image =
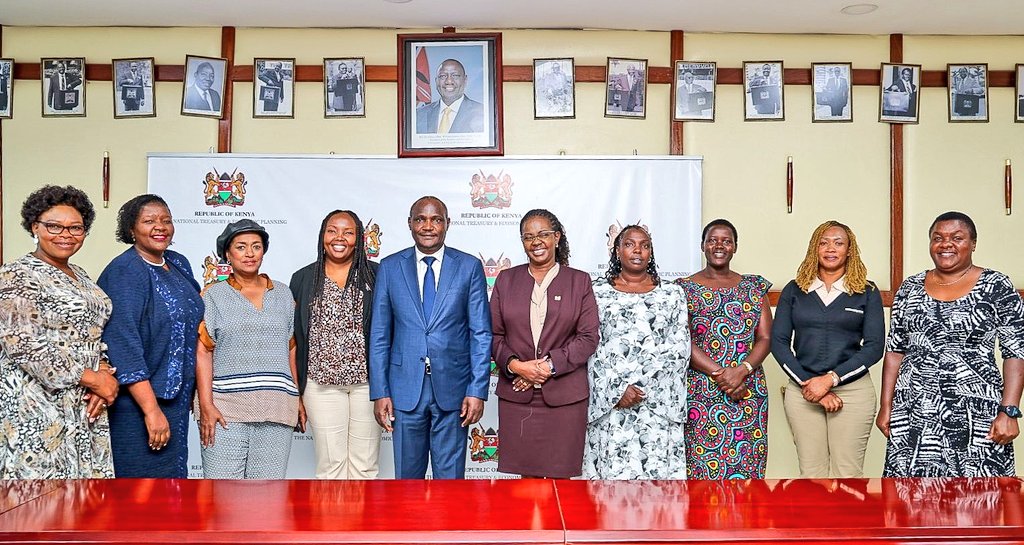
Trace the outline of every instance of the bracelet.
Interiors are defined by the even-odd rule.
[[[836,373],[832,370],[831,370],[826,373],[831,377],[832,381],[832,387],[835,387],[839,385],[840,381],[840,379],[837,373]]]
[[[742,365],[748,369],[749,374],[752,374],[754,371],[753,365],[746,361],[744,361]]]

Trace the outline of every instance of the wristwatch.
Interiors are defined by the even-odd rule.
[[[1017,419],[1021,417],[1022,413],[1018,406],[1012,405],[1005,406],[1000,406],[997,412],[1001,412],[1012,418]]]

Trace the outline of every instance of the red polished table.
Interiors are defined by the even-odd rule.
[[[1024,543],[1024,495],[1020,479],[990,479],[714,481],[640,481],[624,482],[550,481],[224,481],[190,480],[0,481],[0,543],[347,543],[380,544],[451,543],[470,544],[729,543]]]

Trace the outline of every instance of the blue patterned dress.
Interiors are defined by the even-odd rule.
[[[186,478],[187,474],[188,413],[195,386],[196,347],[198,339],[198,326],[203,317],[204,307],[198,284],[191,275],[191,268],[185,257],[172,251],[165,251],[167,268],[148,265],[132,247],[106,266],[98,281],[113,303],[113,313],[103,335],[111,364],[118,368],[117,377],[122,386],[121,392],[109,411],[115,475],[119,477],[135,477]],[[128,386],[147,379],[170,426],[171,438],[165,447],[158,451],[150,449],[144,414],[128,390]]]
[[[745,380],[749,395],[739,402],[732,401],[707,374],[693,370],[688,374],[688,417],[685,425],[688,479],[764,479],[767,458],[768,392],[763,370],[759,367]],[[743,275],[737,287],[709,288],[688,278],[676,280],[685,289],[689,308],[691,338],[710,358],[723,367],[741,366],[751,351],[770,283],[759,275]]]

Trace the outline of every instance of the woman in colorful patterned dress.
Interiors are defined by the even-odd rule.
[[[96,215],[87,194],[73,187],[44,186],[27,197],[21,209],[22,225],[36,240],[36,250],[0,268],[0,458],[0,480],[36,479],[112,478],[113,472],[106,408],[117,397],[117,381],[105,357],[100,335],[111,311],[111,301],[81,268],[68,262],[81,248]]]
[[[959,212],[947,212],[937,217],[929,230],[930,255],[936,268],[915,275],[904,281],[895,295],[883,369],[881,400],[876,425],[888,439],[883,477],[979,477],[1015,475],[1013,440],[1019,435],[1020,401],[1024,384],[1024,303],[1005,274],[973,265],[972,257],[977,243],[977,229],[972,219]],[[996,339],[1004,362],[1002,377],[995,361]]]
[[[198,327],[204,313],[204,304],[190,265],[185,256],[168,249],[174,234],[174,223],[166,202],[158,195],[146,194],[128,200],[118,212],[116,235],[118,240],[131,246],[107,265],[97,281],[113,302],[113,311],[103,335],[112,364],[117,368],[121,394],[110,410],[110,426],[116,476],[138,478],[187,478],[189,407],[194,394]]]
[[[688,303],[692,344],[688,382],[688,415],[686,425],[687,473],[689,479],[764,479],[767,458],[768,394],[762,363],[770,351],[771,311],[767,299],[770,283],[759,275],[740,275],[729,268],[737,247],[738,235],[734,226],[727,220],[716,219],[703,228],[701,244],[707,263],[705,268],[691,276],[677,281],[685,289]]]
[[[590,372],[590,400],[583,475],[590,479],[625,480],[630,479],[683,479],[687,478],[684,432],[687,401],[685,382],[689,363],[690,345],[685,294],[679,286],[661,282],[657,272],[651,238],[647,230],[636,224],[622,229],[615,239],[606,277],[593,283],[600,321],[600,344],[588,363]]]

